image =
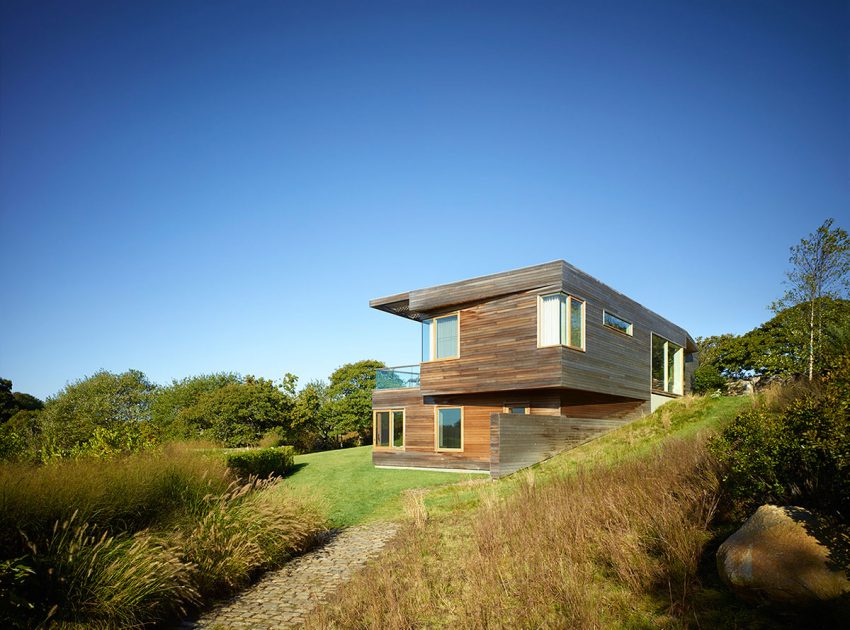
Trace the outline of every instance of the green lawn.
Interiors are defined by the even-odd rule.
[[[484,493],[497,493],[502,496],[510,495],[527,472],[522,471],[493,484],[486,475],[407,470],[377,469],[371,463],[372,446],[367,446],[295,456],[296,469],[283,484],[318,499],[323,503],[331,525],[337,527],[384,519],[395,519],[404,515],[402,495],[406,489],[442,486],[431,491],[425,496],[425,503],[430,515],[460,512],[479,506]],[[734,416],[741,407],[751,403],[748,398],[688,398],[667,404],[655,413],[533,467],[532,472],[539,480],[571,473],[582,467],[613,463],[624,458],[641,455],[668,437],[686,438],[703,429],[715,427]]]
[[[297,470],[285,480],[284,485],[318,498],[324,505],[332,526],[347,526],[380,519],[394,519],[403,515],[402,492],[408,489],[435,486],[484,477],[484,475],[408,470],[376,469],[372,464],[372,446],[359,447],[295,456]]]

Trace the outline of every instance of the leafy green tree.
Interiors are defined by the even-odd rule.
[[[243,383],[243,379],[236,373],[217,373],[194,376],[172,381],[171,385],[158,388],[151,403],[151,421],[161,432],[166,439],[189,439],[199,437],[185,421],[185,416],[180,415],[180,411],[196,406],[202,397],[227,385]]]
[[[42,411],[43,438],[48,457],[68,455],[77,446],[89,440],[97,427],[112,428],[123,423],[138,423],[150,420],[150,405],[156,386],[149,381],[143,373],[137,370],[132,370],[119,374],[101,370],[93,375],[71,383],[53,397],[48,398]]]
[[[302,451],[309,451],[332,445],[338,436],[337,428],[332,419],[329,406],[329,385],[323,380],[314,380],[306,384],[297,394],[293,411],[293,431],[297,437],[292,443]]]
[[[808,379],[813,380],[823,325],[824,298],[840,298],[847,295],[850,285],[850,238],[845,230],[838,227],[833,228],[833,219],[828,219],[814,232],[791,248],[790,262],[793,268],[786,273],[787,290],[783,296],[770,306],[777,313],[802,304],[807,305],[805,321],[789,318],[788,323],[795,332],[805,331]]]
[[[12,381],[7,379],[0,378],[0,423],[4,423],[16,413],[18,409],[18,407],[12,392]]]
[[[372,425],[372,392],[375,388],[376,370],[386,367],[384,363],[376,360],[364,360],[357,362],[343,365],[331,374],[328,390],[329,399],[328,410],[337,436],[355,432],[364,440],[371,435]]]
[[[44,402],[38,398],[29,394],[20,392],[13,392],[13,396],[17,405],[18,410],[25,410],[38,411],[44,407]]]
[[[230,383],[202,395],[195,405],[180,410],[177,415],[177,421],[189,427],[193,434],[212,439],[229,447],[247,446],[256,443],[269,431],[278,429],[287,435],[291,430],[291,416],[294,403],[291,391],[295,377],[288,375],[279,387],[271,380],[246,376],[243,382]]]
[[[725,389],[726,380],[715,365],[708,363],[698,365],[694,372],[692,388],[695,393],[703,393]]]

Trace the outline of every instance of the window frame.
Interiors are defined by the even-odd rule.
[[[586,326],[586,300],[563,291],[537,295],[537,348],[558,347],[565,347],[574,350],[585,352],[587,331]],[[555,295],[564,296],[563,309],[558,309],[563,318],[559,323],[559,337],[563,333],[564,340],[554,344],[545,344],[541,343],[543,329],[541,313],[543,306],[543,299]],[[572,344],[572,328],[570,324],[573,300],[581,304],[581,345]]]
[[[426,318],[428,324],[429,346],[429,359],[420,361],[423,363],[429,363],[452,360],[460,358],[461,334],[461,311],[459,310],[437,316]],[[443,319],[453,316],[457,316],[457,353],[453,356],[436,358],[436,320]],[[426,323],[423,321],[423,325]]]
[[[382,408],[380,409],[373,409],[373,449],[390,450],[401,451],[406,450],[406,408]],[[377,413],[389,413],[389,442],[387,446],[377,444]],[[394,414],[401,411],[402,417],[402,446],[394,446]]]
[[[651,331],[650,338],[650,390],[653,394],[671,397],[680,397],[684,395],[684,368],[685,358],[684,347],[657,333]],[[665,389],[669,379],[669,367],[670,363],[669,350],[671,344],[677,348],[677,353],[681,353],[681,358],[677,372],[673,378],[673,387],[671,392],[664,389],[659,389],[654,386],[653,366],[652,361],[653,353],[652,349],[653,337],[657,337],[663,341],[663,381]],[[674,358],[674,370],[676,369]],[[678,388],[680,391],[674,391]]]
[[[435,452],[463,452],[465,445],[465,419],[464,407],[460,405],[437,405],[434,409],[434,444]],[[441,448],[439,445],[439,411],[442,409],[460,409],[460,448]]]
[[[611,330],[613,330],[621,334],[633,337],[634,329],[634,324],[630,321],[606,309],[603,309],[602,314],[602,322],[603,326]],[[610,316],[628,324],[628,330],[626,331],[611,325],[606,320],[606,316]]]
[[[531,406],[530,402],[524,401],[519,401],[517,402],[507,402],[503,404],[503,413],[512,413],[509,409],[514,408],[523,407],[524,409],[523,415],[531,415]]]

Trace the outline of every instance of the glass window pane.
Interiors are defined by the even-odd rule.
[[[631,335],[632,333],[632,325],[631,323],[608,312],[604,312],[603,321],[604,325],[605,325],[621,332]]]
[[[460,408],[439,408],[438,413],[438,448],[443,449],[460,449],[462,441],[461,437],[462,425],[461,420],[462,416]]]
[[[570,300],[570,338],[569,345],[578,348],[584,348],[583,331],[583,302],[572,298]]]
[[[390,426],[390,411],[382,411],[380,412],[376,412],[376,430],[377,434],[375,437],[375,444],[378,446],[389,446]]]
[[[664,390],[665,382],[665,340],[659,336],[652,334],[651,368],[652,388],[658,390]]]
[[[393,411],[393,447],[404,447],[404,424],[403,426],[404,419],[404,415],[403,411]]]
[[[668,347],[667,354],[667,379],[665,391],[671,393],[680,393],[678,384],[680,380],[678,375],[681,371],[681,348],[671,342],[667,342]]]
[[[513,405],[508,407],[508,413],[515,414],[526,414],[527,408],[523,405]]]
[[[563,294],[554,294],[552,295],[542,296],[540,310],[540,338],[539,342],[541,346],[559,345],[564,342],[562,334],[562,313],[564,298]]]
[[[432,360],[431,353],[431,326],[432,320],[424,320],[422,323],[422,362],[426,362]]]
[[[458,356],[458,315],[454,315],[436,319],[436,358],[445,358]]]

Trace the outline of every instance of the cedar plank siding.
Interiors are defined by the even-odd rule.
[[[537,349],[537,292],[526,292],[487,301],[461,310],[459,327],[460,347],[460,358],[421,363],[421,392],[423,396],[446,394],[503,391],[561,386],[561,359],[563,348]]]
[[[562,260],[518,270],[394,295],[370,301],[372,307],[417,321],[451,313],[459,312],[459,358],[420,363],[420,389],[374,390],[373,410],[405,409],[405,448],[374,447],[373,462],[377,465],[489,470],[498,476],[537,452],[544,456],[556,442],[566,442],[624,423],[649,412],[651,393],[651,333],[657,334],[685,348],[685,392],[689,391],[689,376],[697,364],[687,352],[696,350],[688,332]],[[561,346],[538,348],[538,296],[561,291],[585,302],[585,351]],[[463,406],[463,451],[436,452],[435,406]],[[503,413],[505,404],[529,403],[532,416],[552,416],[524,438],[522,427],[536,427],[531,418],[514,419]],[[603,326],[603,309],[634,324],[632,336]],[[514,463],[498,461],[500,447]],[[497,435],[503,425],[506,434]],[[508,437],[512,444],[500,444]]]

